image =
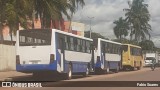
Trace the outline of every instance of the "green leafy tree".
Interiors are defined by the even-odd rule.
[[[116,26],[114,28],[114,33],[117,38],[120,39],[121,42],[122,38],[125,38],[128,34],[129,26],[127,22],[121,17],[120,16],[119,20],[114,21],[114,23]]]
[[[4,8],[5,12],[5,17],[6,21],[5,23],[9,26],[10,30],[11,40],[12,42],[12,36],[13,32],[15,36],[17,30],[19,29],[19,25],[20,25],[24,28],[28,29],[27,22],[29,20],[28,15],[27,17],[29,11],[31,10],[30,6],[30,2],[29,4],[28,0],[8,0],[8,1],[5,5],[5,10]]]
[[[103,36],[102,35],[98,33],[93,32],[92,31],[91,36],[92,39],[99,38],[106,39],[109,40]],[[86,31],[84,36],[88,38],[90,37],[90,31]]]
[[[7,1],[8,3],[8,0],[0,0],[0,35],[1,37],[0,38],[2,43],[3,39],[3,35],[2,30],[4,25],[2,24],[4,24],[6,19],[5,16],[5,5]]]
[[[51,26],[51,22],[53,22],[55,20],[60,21],[62,18],[62,14],[63,14],[70,20],[72,16],[70,14],[68,11],[72,12],[70,13],[75,13],[76,9],[78,6],[79,5],[83,6],[84,4],[84,0],[30,0],[32,1],[34,6],[33,7],[33,12],[35,12],[35,18],[41,17],[40,18],[42,22],[41,23],[42,28],[50,28]],[[32,13],[31,14],[32,16]]]
[[[130,39],[132,40],[134,35],[135,38],[134,39],[139,42],[139,41],[143,40],[147,40],[146,39],[147,34],[150,38],[150,34],[149,32],[151,29],[151,25],[148,23],[150,19],[150,15],[148,9],[148,4],[144,4],[144,0],[133,0],[133,2],[128,2],[129,7],[128,9],[124,9],[127,22],[130,24],[131,31],[130,35]]]
[[[139,44],[140,47],[141,45],[142,49],[142,50],[153,51],[155,47],[154,43],[152,42],[154,41],[148,40],[144,40],[146,41],[141,41]]]
[[[84,4],[84,0],[0,0],[0,20],[0,32],[2,40],[3,38],[2,32],[3,24],[3,23],[7,24],[10,28],[11,32],[10,30],[11,39],[12,41],[12,33],[17,33],[15,32],[19,29],[19,25],[26,29],[28,28],[27,22],[30,21],[34,22],[32,21],[36,18],[40,18],[42,28],[50,28],[51,26],[51,22],[55,20],[59,20],[58,21],[62,19],[62,14],[66,16],[69,20],[71,17],[69,13],[69,12],[73,13],[77,10],[76,9],[78,6],[79,5],[83,6]],[[34,27],[34,23],[32,26]]]

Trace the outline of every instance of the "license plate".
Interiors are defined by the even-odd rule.
[[[38,64],[38,62],[32,62],[32,64]]]
[[[30,61],[29,64],[39,64],[39,62],[37,61]]]

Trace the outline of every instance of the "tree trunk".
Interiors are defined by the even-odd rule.
[[[32,29],[34,29],[34,20],[32,18]]]
[[[44,24],[42,15],[40,13],[40,18],[41,26],[42,30],[44,28]]]
[[[13,30],[11,26],[9,26],[10,31],[11,43],[13,40],[12,30]]]
[[[0,37],[1,41],[0,39],[1,43],[3,43],[4,40],[3,35],[3,29],[2,31],[3,27],[3,24],[5,15],[3,14],[5,14],[4,11],[4,7],[6,0],[2,0],[1,3],[1,5],[0,14],[1,12],[0,21],[1,19],[0,24],[0,34],[1,36]]]
[[[73,33],[72,32],[72,28],[71,27],[72,21],[73,13],[71,13],[70,23],[69,28],[69,32]]]
[[[133,30],[131,29],[130,37],[130,41],[134,40],[133,39]]]
[[[2,44],[4,40],[3,35],[2,27],[2,23],[0,23],[0,41]]]
[[[120,42],[122,42],[122,36],[120,34]]]

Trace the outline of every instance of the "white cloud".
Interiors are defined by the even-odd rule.
[[[90,16],[88,17],[94,17],[94,19],[92,21],[92,27],[93,31],[100,33],[107,37],[111,38],[115,38],[115,36],[113,32],[113,28],[114,26],[113,21],[118,19],[120,16],[124,17],[125,12],[123,10],[124,8],[128,8],[128,6],[127,1],[130,1],[128,0],[85,0],[86,5],[82,8],[84,9],[79,9],[76,14],[75,14],[73,19],[74,21],[78,21],[82,22],[86,24],[86,30],[89,30],[89,18],[86,17]],[[145,0],[145,4],[146,2],[149,6],[148,8],[151,15],[151,19],[150,23],[152,27],[152,31],[151,34],[153,41],[155,41],[156,46],[160,46],[160,41],[158,41],[156,40],[158,39],[160,40],[160,0]]]
[[[160,9],[160,5],[158,4],[160,4],[160,0],[147,0],[149,7],[148,6],[151,15],[151,19],[150,23],[152,27],[152,32],[151,33],[152,39],[156,46],[159,47],[160,47],[160,40],[159,42],[160,38],[160,11],[159,13]]]

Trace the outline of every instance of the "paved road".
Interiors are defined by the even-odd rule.
[[[106,75],[91,75],[88,77],[83,78],[82,76],[74,76],[72,80],[68,80],[71,81],[160,81],[160,68],[158,68],[154,71],[150,71],[152,70],[149,68],[143,68],[142,70],[136,71],[131,71],[115,73],[110,74]],[[62,90],[66,89],[64,90],[87,90],[85,89],[90,90],[98,90],[96,89],[103,90],[118,90],[116,89],[121,90],[151,90],[152,89],[156,90],[160,90],[160,87],[156,88],[157,87],[100,87],[102,88],[96,87],[66,87],[68,88],[64,87],[62,87],[60,86],[71,85],[63,81],[69,81],[67,80],[59,80],[61,81],[47,83],[44,85],[49,86],[54,86],[52,85],[56,86],[56,85],[60,87],[54,87],[46,88],[44,89],[46,90],[55,89]],[[18,81],[16,80],[20,81],[18,80],[24,81],[22,80],[34,81],[34,79],[30,76],[24,76],[20,77],[14,77],[13,80]],[[27,88],[5,88],[7,89],[2,89],[5,90],[24,90]],[[43,90],[44,88],[36,88],[39,90]],[[71,84],[74,86],[74,83]],[[89,82],[88,85],[90,84]]]

